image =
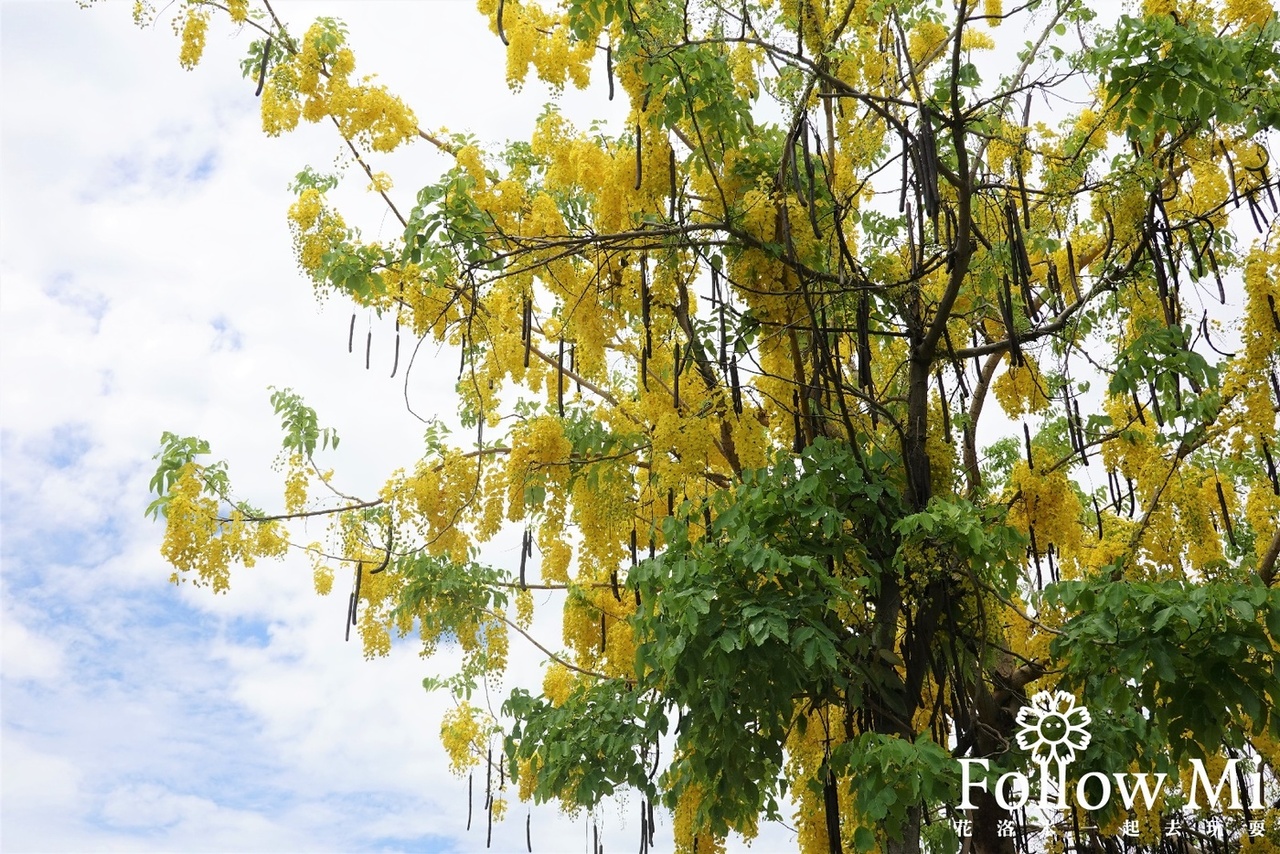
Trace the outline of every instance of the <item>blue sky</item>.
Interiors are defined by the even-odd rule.
[[[327,599],[313,595],[309,564],[298,556],[238,573],[226,596],[171,585],[158,549],[162,529],[142,516],[161,431],[202,435],[229,464],[239,493],[258,505],[279,505],[279,487],[268,467],[280,444],[266,386],[297,389],[344,438],[332,462],[348,491],[368,494],[393,468],[414,462],[422,425],[405,411],[403,377],[390,381],[391,330],[361,314],[357,326],[374,329],[373,371],[345,351],[350,310],[317,302],[293,263],[285,217],[289,181],[305,164],[330,165],[341,147],[327,128],[307,127],[282,140],[265,139],[237,63],[247,40],[214,26],[203,66],[184,73],[166,22],[144,32],[133,27],[126,2],[93,6],[1,0],[0,5],[0,517],[0,847],[5,851],[483,851],[483,822],[466,832],[466,781],[450,776],[437,733],[448,698],[424,693],[420,681],[450,662],[424,662],[407,643],[386,659],[365,663],[358,643],[343,643],[346,589]],[[546,99],[533,84],[520,99],[506,92],[502,49],[468,1],[428,3],[289,3],[282,11],[298,29],[319,13],[347,19],[361,71],[374,71],[413,105],[425,127],[468,130],[493,141],[524,135]],[[543,806],[531,814],[535,851],[585,850],[590,821]],[[408,394],[419,411],[451,410],[447,372],[431,372],[429,352],[410,378]],[[414,147],[382,164],[405,189],[434,178],[445,164],[429,146]],[[610,850],[635,845],[634,801],[604,807],[597,818]],[[494,828],[494,851],[523,850],[526,807],[513,804],[509,821]],[[345,211],[371,234],[387,226],[374,202],[353,191]],[[606,103],[565,96],[565,106]]]

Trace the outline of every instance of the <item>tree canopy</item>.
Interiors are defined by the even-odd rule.
[[[577,126],[551,102],[525,138],[503,142],[423,129],[408,104],[357,69],[343,23],[327,17],[295,29],[267,2],[185,0],[173,8],[134,7],[140,24],[171,15],[186,68],[199,63],[209,26],[238,26],[248,41],[242,72],[273,138],[309,121],[331,124],[349,156],[346,172],[299,171],[288,216],[298,263],[321,295],[339,297],[455,354],[462,434],[428,428],[418,461],[390,474],[378,495],[349,496],[320,461],[339,438],[292,389],[271,394],[283,428],[283,506],[263,511],[237,495],[206,440],[165,434],[152,489],[175,579],[226,590],[232,565],[284,552],[292,518],[329,517],[328,541],[311,545],[318,593],[351,572],[350,617],[370,657],[387,653],[396,634],[463,651],[461,669],[426,683],[457,698],[441,732],[456,772],[486,769],[498,819],[510,795],[584,809],[625,788],[639,795],[641,848],[652,842],[654,806],[672,812],[676,850],[707,853],[774,816],[794,822],[804,852],[952,850],[959,841],[981,852],[1045,849],[1063,827],[1073,844],[1158,846],[1164,821],[1187,810],[1187,760],[1242,756],[1269,781],[1280,753],[1278,645],[1280,249],[1270,135],[1280,124],[1280,22],[1267,0],[1150,0],[1124,8],[1081,0],[480,0],[517,91],[532,74],[555,88],[589,85],[628,108],[625,127]],[[1095,710],[1077,766],[1104,772],[1165,773],[1182,782],[1153,806],[1072,808],[1047,819],[1004,807],[995,776],[1043,761],[1014,733],[1040,690]],[[511,643],[530,642],[545,664],[541,693],[513,690],[498,713],[475,700],[476,688],[506,668]],[[401,191],[379,165],[384,154],[411,144],[445,151],[453,165],[434,183]],[[371,240],[332,201],[341,181],[365,182],[399,224],[394,236]],[[1228,820],[1217,846],[1269,846],[1269,810]],[[988,760],[993,785],[962,812],[961,758]],[[510,529],[524,532],[518,565],[488,566],[481,546]],[[533,590],[556,590],[562,640]]]

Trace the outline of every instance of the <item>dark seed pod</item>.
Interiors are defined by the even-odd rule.
[[[635,143],[636,159],[635,182],[635,190],[640,190],[642,185],[642,137],[640,124],[637,122],[635,129]]]
[[[272,39],[269,37],[265,40],[262,54],[257,85],[255,92],[255,97],[260,97],[265,85],[265,79],[269,63],[270,51]]]
[[[606,71],[608,82],[608,100],[612,101],[614,97],[614,78],[613,67],[612,46],[610,42],[606,47]]]
[[[1229,511],[1222,485],[1215,473],[1215,486],[1217,495],[1229,541],[1234,548],[1237,545]]]

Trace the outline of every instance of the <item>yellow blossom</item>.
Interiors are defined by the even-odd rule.
[[[182,42],[180,54],[180,63],[183,68],[191,70],[199,63],[205,47],[209,18],[209,14],[197,8],[193,7],[188,9],[182,31]]]

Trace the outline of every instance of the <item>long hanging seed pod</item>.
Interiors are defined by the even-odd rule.
[[[1076,304],[1081,301],[1081,294],[1077,279],[1077,269],[1072,244],[1070,240],[1066,240],[1066,249],[1068,261],[1068,280],[1073,292]]]
[[[1072,404],[1074,421],[1079,444],[1079,450],[1082,462],[1087,465],[1089,461],[1087,449],[1087,438],[1084,429],[1084,424],[1080,414],[1078,399],[1073,399]]]
[[[349,618],[346,631],[346,640],[349,641],[350,635],[350,628],[357,624],[357,612],[363,572],[363,562],[358,560],[357,564],[354,583],[349,603]]]
[[[527,853],[532,854],[531,831],[531,810],[527,813],[526,820],[526,841]]]
[[[936,238],[937,224],[940,207],[940,198],[938,188],[938,163],[937,144],[932,125],[931,109],[926,105],[920,111],[920,137],[919,141],[920,159],[923,173],[920,177],[923,185],[922,189],[925,214],[933,224]]]
[[[463,333],[461,341],[460,352],[460,359],[458,375],[460,381],[465,370],[467,345],[467,338],[465,333]]]
[[[353,351],[354,333],[354,329],[356,322],[356,313],[353,312],[350,322],[349,328],[348,351],[350,355]]]
[[[936,373],[936,380],[938,385],[942,416],[945,441],[949,444],[953,444],[953,438],[951,430],[951,421],[947,396],[943,380],[943,375],[940,367]]]
[[[1226,298],[1225,289],[1216,257],[1216,254],[1210,242],[1206,247],[1205,254],[1209,260],[1210,268],[1214,274],[1218,289],[1221,304],[1226,305]]]
[[[1274,494],[1280,495],[1280,478],[1277,473],[1277,467],[1274,461],[1265,437],[1259,436],[1260,446],[1264,456],[1269,478],[1271,482]]]
[[[651,295],[647,272],[647,256],[642,255],[640,264],[642,325],[644,326],[645,335],[644,355],[652,356],[651,306]]]
[[[486,841],[486,849],[491,847],[492,836],[493,814],[492,771],[492,747],[490,746],[488,753],[486,764],[486,806],[488,825]]]
[[[1128,492],[1129,508],[1128,514],[1131,519],[1136,511],[1136,493],[1134,481],[1130,477],[1126,475],[1125,479]]]
[[[1064,387],[1063,391],[1064,401],[1064,406],[1066,413],[1066,419],[1067,437],[1072,451],[1076,453],[1080,452],[1080,443],[1076,433],[1074,421],[1072,416],[1071,399],[1069,389]]]
[[[606,46],[606,70],[608,82],[608,100],[612,101],[614,97],[614,77],[613,68],[612,45],[610,41]]]
[[[642,148],[642,137],[641,126],[638,121],[635,126],[635,146],[636,156],[635,185],[634,189],[638,191],[642,188],[642,163],[643,159]]]
[[[817,199],[817,186],[815,178],[815,170],[809,144],[809,126],[806,120],[802,126],[802,150],[805,166],[808,185],[808,211],[810,221],[815,237],[821,240],[823,236],[818,222]]]
[[[672,146],[669,150],[669,219],[674,222],[676,220],[677,198],[678,194],[677,189],[677,175],[675,149]]]
[[[611,571],[610,581],[613,595],[616,601],[621,602],[621,598],[619,580],[616,568]]]
[[[526,527],[523,533],[519,569],[519,585],[521,590],[526,589],[526,565],[527,559],[531,554],[531,548],[532,542],[530,530]]]
[[[1022,425],[1024,432],[1025,448],[1028,465],[1029,470],[1034,471],[1035,467],[1032,451],[1031,437],[1028,424],[1024,421]]]
[[[257,84],[255,92],[255,97],[260,97],[265,85],[265,80],[269,63],[271,45],[272,40],[269,35],[264,43]]]
[[[1234,548],[1237,545],[1229,510],[1222,485],[1215,471],[1215,486],[1217,495],[1229,541]]]
[[[1048,265],[1048,269],[1046,277],[1046,283],[1053,300],[1054,306],[1054,310],[1059,311],[1064,310],[1065,306],[1062,295],[1061,285],[1056,264],[1051,260]]]
[[[681,369],[681,352],[680,343],[674,344],[673,389],[673,407],[678,413],[680,408],[680,399],[679,388]],[[634,549],[634,540],[633,542],[633,551]]]
[[[1158,426],[1162,428],[1165,426],[1156,389],[1153,382],[1149,381],[1148,386],[1149,392],[1151,396],[1152,410]]]
[[[473,801],[473,772],[469,772],[468,777],[468,805],[466,829],[468,831],[470,830],[472,821]]]
[[[1137,395],[1137,391],[1135,389],[1131,389],[1131,394],[1132,400],[1138,420],[1145,427],[1147,423],[1143,412],[1143,408]]]
[[[559,417],[563,419],[565,415],[564,400],[564,384],[565,379],[564,368],[564,360],[565,350],[563,338],[558,342],[557,367],[557,400]]]
[[[1011,285],[1008,275],[1003,275],[1003,290],[998,293],[1002,318],[1009,337],[1010,357],[1012,366],[1019,367],[1023,365],[1024,361],[1019,344],[1013,313]]]
[[[857,330],[858,385],[862,391],[870,391],[872,387],[870,334],[869,333],[870,300],[868,295],[864,292],[859,295],[856,320]]]
[[[395,327],[394,353],[393,362],[393,368],[390,377],[394,378],[398,370],[398,366],[400,347],[400,320],[398,314],[397,317]]]
[[[366,370],[370,370],[371,358],[371,345],[372,333],[371,328],[367,331],[366,342],[366,365],[365,363]]]
[[[904,130],[901,136],[903,146],[902,157],[902,172],[900,184],[900,194],[898,211],[903,214],[906,210],[907,198],[907,193],[909,185],[909,167],[913,158],[911,152],[909,139]]]
[[[1235,353],[1224,352],[1218,349],[1211,340],[1208,319],[1208,314],[1206,310],[1203,316],[1200,326],[1200,330],[1206,344],[1216,353],[1227,358],[1233,358]]]
[[[735,414],[741,415],[743,411],[743,406],[741,390],[738,376],[737,361],[735,359],[730,361],[730,371],[731,393],[732,404]]]
[[[1028,317],[1034,321],[1039,321],[1038,313],[1030,287],[1030,277],[1032,270],[1017,212],[1017,207],[1010,198],[1006,203],[1006,225],[1012,256],[1012,265],[1013,279],[1019,289]]]
[[[504,46],[509,46],[509,42],[505,34],[504,27],[504,10],[505,0],[499,0],[496,15],[496,20],[497,32]]]
[[[528,295],[524,295],[522,305],[522,341],[524,345],[524,366],[526,369],[530,366],[532,329],[532,302]]]
[[[1029,526],[1030,543],[1029,546],[1030,555],[1036,568],[1037,584],[1038,588],[1043,588],[1043,578],[1040,554],[1034,531],[1034,526]]]
[[[1103,522],[1099,505],[1096,496],[1092,496],[1092,501],[1095,512],[1096,521],[1099,541],[1102,541],[1104,537]]]

